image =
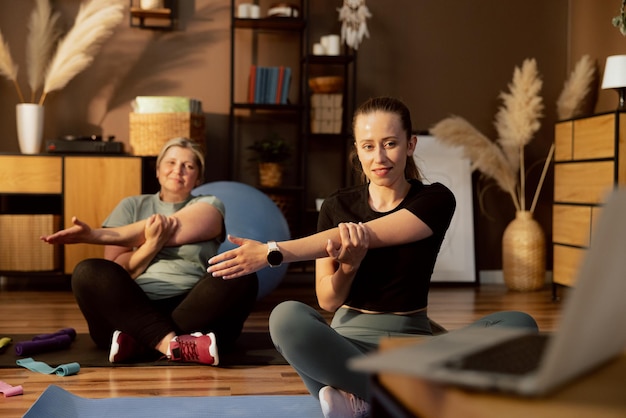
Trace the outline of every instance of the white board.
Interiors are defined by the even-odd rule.
[[[463,158],[461,149],[447,146],[438,141],[435,137],[427,135],[418,135],[418,140],[414,158],[424,178],[424,183],[440,182],[452,191],[456,199],[456,210],[442,245],[434,270],[431,282],[476,282],[474,236],[473,204],[471,166],[469,159]]]

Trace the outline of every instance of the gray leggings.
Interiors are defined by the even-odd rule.
[[[365,314],[344,308],[337,310],[329,327],[323,317],[313,308],[303,303],[295,301],[287,301],[280,304],[272,311],[269,321],[269,327],[272,340],[277,349],[297,372],[312,395],[317,398],[319,390],[325,386],[331,386],[356,395],[364,399],[369,399],[369,375],[349,370],[346,365],[349,358],[362,355],[378,348],[379,338],[389,336],[405,337],[419,335],[432,335],[426,311],[407,316],[390,314]],[[514,311],[504,311],[495,313],[482,318],[469,326],[503,326],[524,327],[538,331],[537,325],[533,318],[525,313]]]

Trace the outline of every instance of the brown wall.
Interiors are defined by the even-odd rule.
[[[489,137],[495,139],[493,120],[500,104],[498,94],[506,90],[514,69],[526,58],[535,58],[544,81],[543,90],[545,113],[540,132],[527,148],[527,165],[539,162],[544,158],[553,138],[552,129],[555,119],[555,101],[571,68],[583,54],[590,54],[602,68],[607,55],[624,52],[624,39],[609,21],[619,10],[619,0],[530,0],[519,2],[496,0],[371,0],[367,2],[373,16],[368,22],[370,37],[359,47],[357,101],[382,94],[402,97],[412,109],[415,129],[426,130],[440,119],[452,114],[463,116]],[[209,166],[208,181],[229,178],[224,158],[228,149],[229,63],[230,44],[229,37],[230,2],[226,0],[181,0],[181,31],[161,32],[130,28],[126,19],[88,69],[46,100],[46,139],[69,134],[94,134],[113,135],[126,143],[128,136],[128,116],[131,100],[137,95],[181,95],[202,99],[208,122]],[[477,179],[477,188],[483,190],[484,213],[476,209],[477,268],[481,270],[501,269],[500,241],[504,227],[515,215],[507,195]],[[20,68],[20,81],[23,90],[27,90],[23,52],[27,21],[33,2],[0,0],[0,28]],[[17,98],[11,83],[0,80],[0,125],[3,131],[0,151],[17,151],[14,108]],[[339,0],[313,0],[312,39],[331,32],[339,33],[336,8],[343,3]],[[550,241],[552,180],[550,176],[545,184],[536,213]],[[70,26],[80,4],[79,0],[55,0],[54,4],[62,11],[64,20]],[[614,92],[600,92],[597,110],[610,110],[616,99]],[[530,172],[528,184],[534,185],[541,169],[540,164]],[[262,9],[272,1],[262,0]]]

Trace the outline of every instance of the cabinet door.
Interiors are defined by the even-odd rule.
[[[104,220],[121,199],[128,196],[140,194],[142,190],[142,160],[138,157],[105,157],[78,156],[65,158],[64,177],[64,227],[70,226],[72,217],[76,216],[83,221],[94,227],[99,227]],[[86,258],[100,258],[104,255],[102,246],[82,244],[65,245],[65,273],[70,274],[77,263]]]
[[[62,190],[61,187],[61,171],[62,161],[61,157],[9,155],[0,156],[0,193],[35,194],[60,194]]]

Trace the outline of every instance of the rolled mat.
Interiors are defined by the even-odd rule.
[[[64,328],[54,333],[48,334],[43,334],[35,335],[32,339],[33,341],[42,340],[53,338],[57,336],[61,336],[66,335],[70,337],[72,341],[74,340],[76,336],[76,332],[74,328]]]
[[[15,353],[19,356],[28,356],[40,353],[52,351],[69,348],[73,339],[68,335],[58,335],[51,338],[39,340],[25,341],[19,342],[15,344]]]

